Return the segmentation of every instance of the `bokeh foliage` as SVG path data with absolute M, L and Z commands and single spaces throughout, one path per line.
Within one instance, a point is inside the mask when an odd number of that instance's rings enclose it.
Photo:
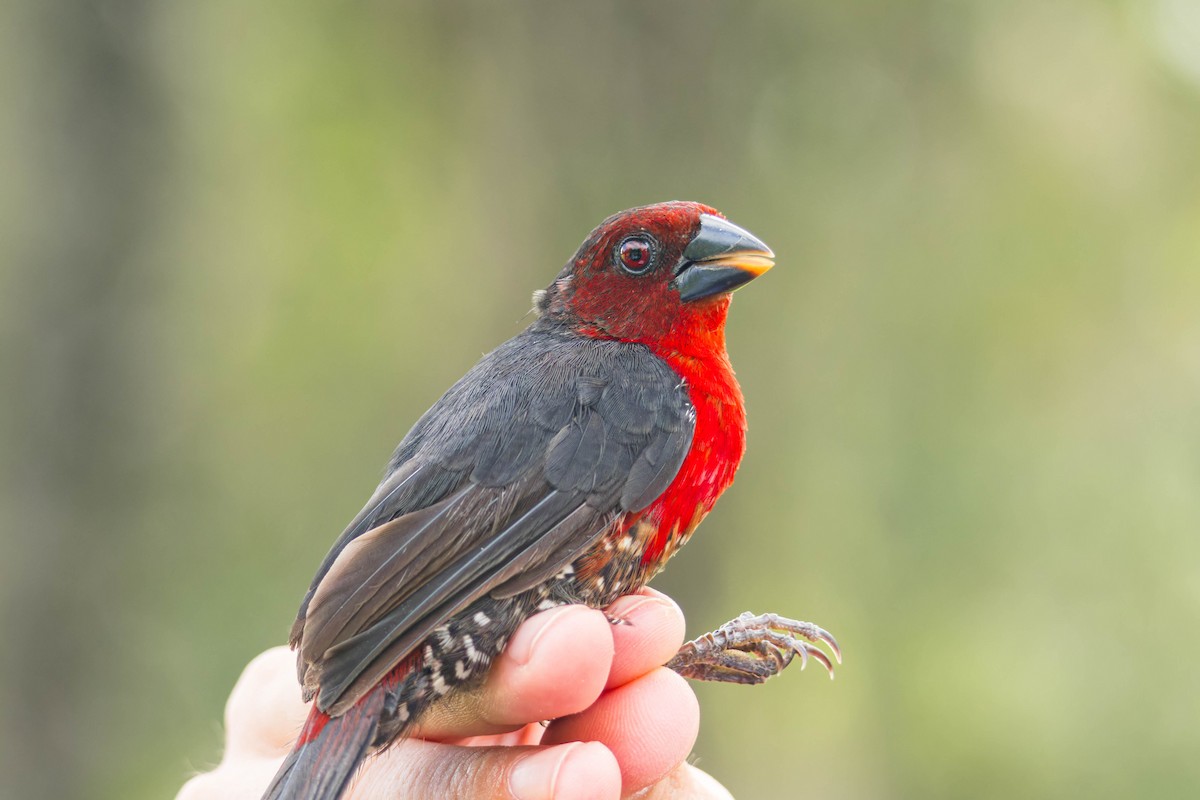
M 319 556 L 371 490 L 392 445 L 423 410 L 484 351 L 521 329 L 531 290 L 545 284 L 595 222 L 621 207 L 677 197 L 712 203 L 775 247 L 780 266 L 736 298 L 730 349 L 748 398 L 752 441 L 738 484 L 658 584 L 679 598 L 697 632 L 750 607 L 812 618 L 838 634 L 848 658 L 836 681 L 793 673 L 760 689 L 698 686 L 705 717 L 697 757 L 741 798 L 1186 797 L 1200 785 L 1200 402 L 1200 5 L 1193 0 L 954 2 L 285 3 L 14 0 L 0 6 L 0 367 L 4 368 L 0 462 L 0 675 L 0 795 L 17 798 L 162 798 L 219 757 L 220 706 L 244 662 L 281 639 Z

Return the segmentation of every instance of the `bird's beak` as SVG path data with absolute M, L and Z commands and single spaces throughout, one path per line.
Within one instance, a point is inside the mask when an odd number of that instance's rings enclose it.
M 702 213 L 700 229 L 684 251 L 681 263 L 675 274 L 674 283 L 678 290 L 682 301 L 688 302 L 732 291 L 769 270 L 773 265 L 774 254 L 762 241 L 743 229 L 722 218 Z

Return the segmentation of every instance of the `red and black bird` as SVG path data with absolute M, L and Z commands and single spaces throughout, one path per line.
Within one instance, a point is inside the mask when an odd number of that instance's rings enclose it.
M 741 392 L 726 353 L 724 330 L 731 292 L 772 267 L 774 255 L 765 244 L 709 207 L 691 202 L 671 202 L 627 210 L 600 223 L 549 287 L 535 294 L 536 319 L 526 330 L 485 356 L 420 418 L 393 454 L 381 485 L 326 555 L 300 607 L 291 635 L 304 696 L 315 701 L 305 727 L 264 798 L 335 800 L 366 753 L 401 737 L 431 704 L 458 688 L 477 685 L 522 620 L 542 610 L 573 602 L 601 608 L 645 585 L 689 537 L 733 480 L 745 448 L 746 420 Z M 687 677 L 757 683 L 784 668 L 796 654 L 815 657 L 832 670 L 827 654 L 802 642 L 824 640 L 839 657 L 833 637 L 815 626 L 770 615 L 746 615 L 685 646 L 668 665 Z

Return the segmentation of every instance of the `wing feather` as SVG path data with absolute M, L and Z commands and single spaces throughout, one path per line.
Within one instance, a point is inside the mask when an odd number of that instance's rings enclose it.
M 427 412 L 399 445 L 383 482 L 326 556 L 300 609 L 292 635 L 306 697 L 316 694 L 319 708 L 335 715 L 345 710 L 450 617 L 482 596 L 512 597 L 552 579 L 593 545 L 623 514 L 644 508 L 670 484 L 692 442 L 693 416 L 685 386 L 670 368 L 641 345 L 569 337 L 536 325 L 488 355 Z

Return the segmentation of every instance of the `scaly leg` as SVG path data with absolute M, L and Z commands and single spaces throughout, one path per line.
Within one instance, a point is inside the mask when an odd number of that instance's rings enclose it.
M 841 664 L 841 651 L 833 636 L 818 626 L 770 614 L 756 615 L 746 612 L 715 630 L 684 644 L 666 666 L 684 677 L 696 680 L 756 684 L 761 683 L 784 670 L 798 653 L 801 658 L 801 670 L 806 666 L 809 656 L 823 664 L 832 678 L 834 674 L 833 662 L 823 650 L 808 643 L 824 642 L 830 648 L 837 663 Z

